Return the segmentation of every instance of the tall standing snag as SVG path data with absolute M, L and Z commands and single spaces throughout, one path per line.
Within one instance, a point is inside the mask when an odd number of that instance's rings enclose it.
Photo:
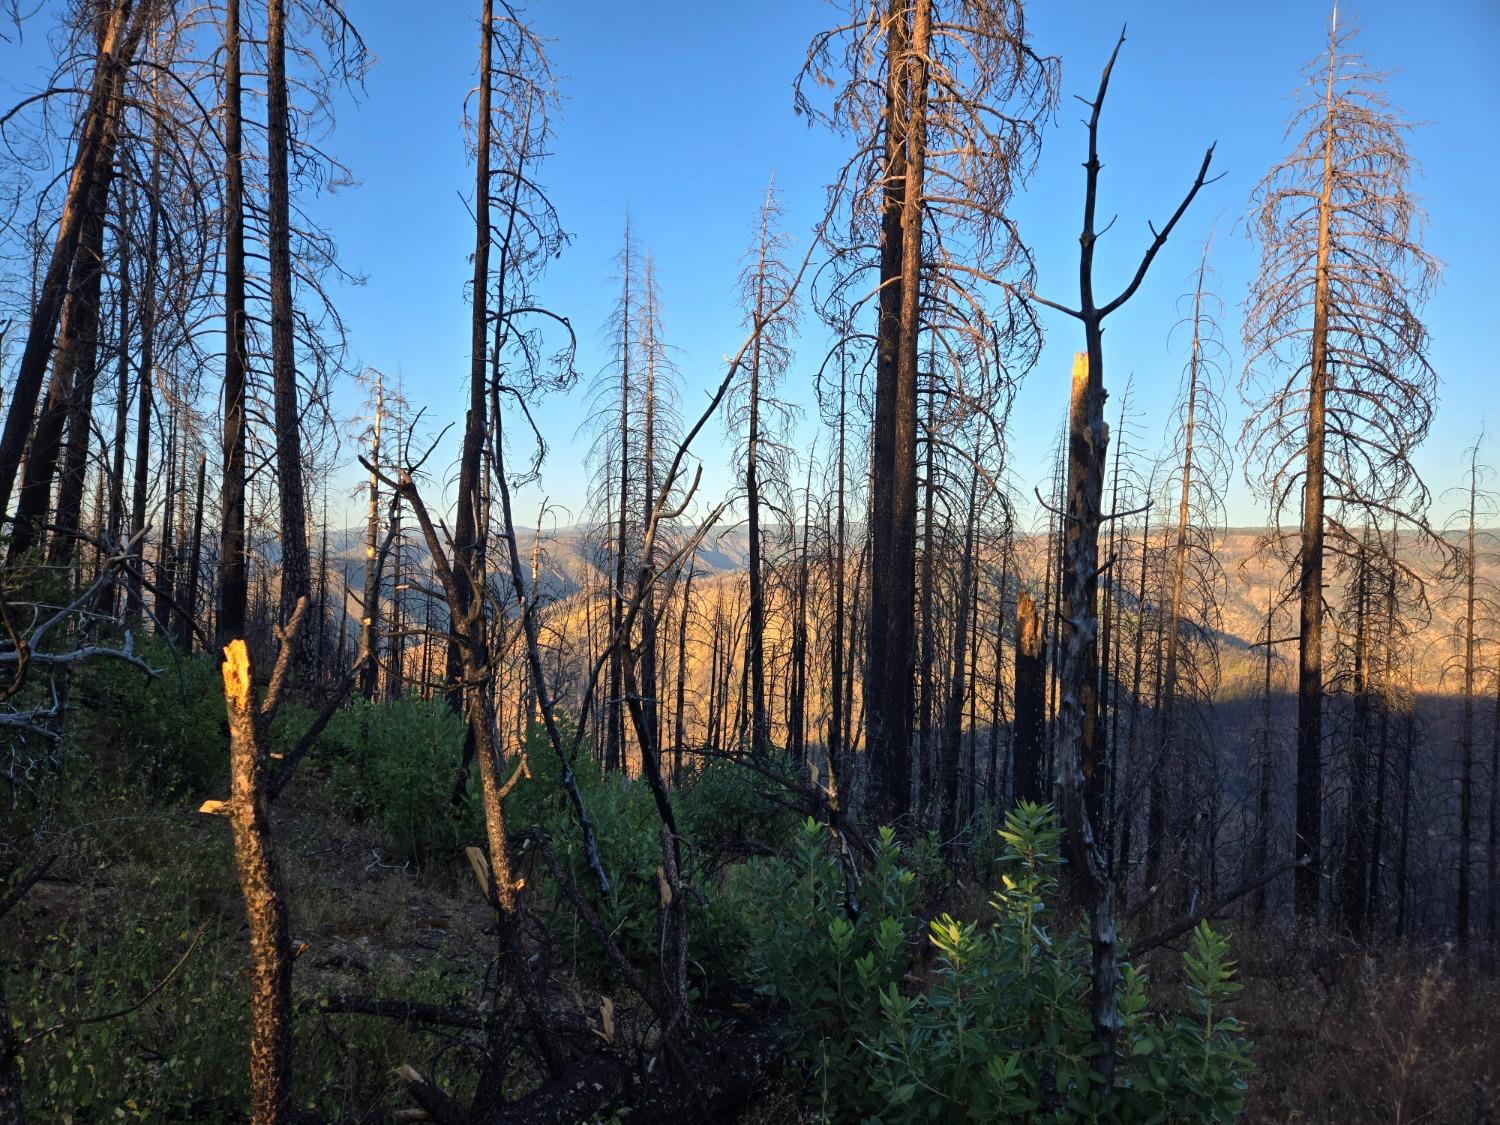
M 1379 79 L 1346 50 L 1353 32 L 1339 29 L 1335 9 L 1324 56 L 1309 68 L 1308 97 L 1289 122 L 1288 135 L 1297 138 L 1293 153 L 1268 174 L 1253 198 L 1252 233 L 1261 246 L 1261 266 L 1247 305 L 1244 333 L 1247 364 L 1243 389 L 1253 406 L 1244 428 L 1247 480 L 1269 500 L 1273 528 L 1291 508 L 1301 516 L 1296 550 L 1299 609 L 1296 846 L 1297 850 L 1296 913 L 1312 919 L 1318 911 L 1322 833 L 1324 562 L 1330 539 L 1356 550 L 1358 534 L 1349 525 L 1391 515 L 1413 523 L 1427 496 L 1410 456 L 1428 432 L 1437 380 L 1425 357 L 1427 335 L 1417 310 L 1436 279 L 1437 263 L 1419 247 L 1421 212 L 1407 186 L 1411 169 L 1404 136 L 1407 127 L 1388 108 L 1377 88 Z
M 1480 572 L 1479 544 L 1492 536 L 1480 529 L 1478 522 L 1494 515 L 1495 507 L 1492 495 L 1482 485 L 1492 471 L 1478 460 L 1483 438 L 1482 434 L 1467 452 L 1466 481 L 1462 489 L 1466 504 L 1451 517 L 1462 532 L 1462 544 L 1451 558 L 1448 577 L 1455 580 L 1454 596 L 1461 601 L 1461 612 L 1455 626 L 1455 660 L 1462 677 L 1462 709 L 1459 739 L 1459 829 L 1455 926 L 1458 945 L 1466 946 L 1470 938 L 1473 876 L 1477 678 L 1483 644 L 1489 639 L 1480 633 L 1480 616 L 1493 620 L 1496 609 L 1494 582 Z
M 1105 1093 L 1113 1090 L 1114 1044 L 1120 1025 L 1115 1000 L 1118 973 L 1115 949 L 1116 935 L 1106 847 L 1084 801 L 1086 787 L 1097 782 L 1098 711 L 1097 624 L 1098 544 L 1108 431 L 1105 419 L 1103 320 L 1133 297 L 1158 252 L 1205 183 L 1214 148 L 1207 148 L 1194 182 L 1168 221 L 1154 236 L 1129 283 L 1112 301 L 1096 303 L 1093 274 L 1099 177 L 1098 124 L 1112 69 L 1124 40 L 1123 30 L 1101 76 L 1097 95 L 1090 105 L 1083 228 L 1080 237 L 1080 304 L 1075 310 L 1038 297 L 1038 301 L 1081 321 L 1088 351 L 1075 356 L 1068 434 L 1068 467 L 1059 613 L 1061 630 L 1055 781 L 1075 866 L 1083 876 L 1089 903 L 1092 949 L 1092 1016 L 1100 1054 L 1096 1065 Z
M 69 290 L 78 249 L 87 220 L 106 203 L 106 194 L 99 189 L 109 180 L 123 111 L 122 85 L 150 21 L 155 5 L 127 0 L 113 0 L 98 41 L 97 61 L 80 123 L 78 142 L 55 241 L 39 288 L 23 350 L 10 391 L 5 423 L 0 435 L 0 515 L 8 509 L 25 446 L 30 435 L 40 392 Z
M 220 537 L 216 581 L 218 596 L 217 632 L 221 645 L 244 634 L 248 593 L 248 560 L 245 527 L 247 408 L 247 343 L 243 147 L 242 143 L 241 0 L 226 0 L 224 43 L 224 86 L 223 131 L 225 180 L 224 279 L 225 355 L 224 359 Z
M 1058 68 L 1032 49 L 1019 0 L 960 0 L 948 5 L 929 0 L 852 1 L 849 22 L 814 39 L 798 88 L 798 110 L 817 114 L 862 145 L 844 177 L 851 181 L 849 245 L 835 247 L 839 270 L 848 272 L 835 288 L 867 291 L 858 304 L 875 299 L 875 404 L 871 439 L 869 593 L 865 721 L 875 803 L 883 816 L 901 816 L 910 811 L 915 718 L 919 357 L 924 342 L 943 355 L 965 355 L 973 400 L 981 400 L 1034 362 L 1039 337 L 1017 285 L 1029 282 L 1033 264 L 1007 212 L 1015 184 L 1025 180 L 1038 153 L 1041 125 L 1053 106 Z M 831 109 L 816 111 L 803 91 L 803 78 L 835 88 Z M 989 308 L 986 291 L 998 291 L 1000 309 Z
M 295 334 L 290 209 L 291 112 L 288 93 L 286 0 L 267 0 L 266 90 L 267 200 L 271 348 L 277 478 L 281 525 L 281 617 L 288 620 L 298 600 L 311 596 L 311 564 L 306 531 L 306 504 L 303 477 L 301 426 Z M 300 656 L 296 662 L 300 669 L 309 662 Z

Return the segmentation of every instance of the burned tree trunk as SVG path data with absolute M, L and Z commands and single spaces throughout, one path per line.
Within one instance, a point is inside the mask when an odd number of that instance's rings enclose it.
M 370 464 L 375 467 L 370 473 L 367 521 L 366 562 L 363 590 L 359 650 L 365 657 L 360 676 L 360 691 L 366 700 L 375 700 L 379 682 L 379 662 L 376 658 L 380 620 L 380 599 L 383 553 L 379 551 L 379 468 L 381 464 L 381 444 L 384 403 L 383 377 L 377 374 L 375 414 L 372 429 Z
M 110 177 L 120 118 L 123 111 L 122 85 L 155 6 L 149 0 L 137 6 L 133 0 L 112 0 L 99 41 L 96 64 L 55 241 L 38 292 L 21 358 L 17 367 L 4 428 L 0 435 L 0 514 L 8 509 L 23 453 L 32 429 L 38 400 L 66 299 L 74 282 L 72 274 L 85 224 L 96 216 L 100 222 L 107 194 L 98 190 Z
M 1075 357 L 1068 435 L 1068 468 L 1060 607 L 1062 638 L 1055 782 L 1075 867 L 1082 877 L 1090 915 L 1092 1010 L 1100 1084 L 1106 1095 L 1114 1090 L 1114 1044 L 1121 1023 L 1115 1002 L 1117 982 L 1116 933 L 1106 851 L 1088 807 L 1087 788 L 1097 784 L 1097 621 L 1098 543 L 1108 431 L 1104 419 L 1105 392 L 1102 326 L 1104 319 L 1132 297 L 1163 244 L 1204 183 L 1214 148 L 1208 148 L 1193 184 L 1169 220 L 1156 233 L 1128 286 L 1104 306 L 1095 303 L 1093 272 L 1099 175 L 1098 124 L 1112 68 L 1124 39 L 1123 33 L 1103 71 L 1088 125 L 1088 161 L 1080 260 L 1080 304 L 1076 310 L 1053 305 L 1082 322 L 1088 351 Z
M 914 104 L 916 84 L 907 72 L 918 47 L 907 0 L 891 0 L 886 46 L 888 78 L 882 195 L 874 428 L 872 434 L 870 611 L 866 682 L 866 743 L 872 770 L 872 802 L 882 816 L 897 817 L 909 810 L 914 703 L 915 508 L 916 488 L 915 437 L 917 406 L 915 331 L 907 340 L 907 309 L 912 311 L 910 326 L 915 329 L 919 281 L 915 267 L 920 264 L 920 246 L 905 246 L 908 230 L 920 241 L 923 178 L 914 153 L 922 147 L 923 122 Z M 928 0 L 916 0 L 920 12 L 928 13 Z M 920 82 L 925 97 L 925 71 Z
M 64 452 L 64 436 L 74 418 L 75 442 L 85 442 L 76 452 L 80 460 L 89 438 L 84 402 L 91 407 L 93 378 L 97 365 L 97 341 L 106 219 L 113 169 L 109 164 L 93 180 L 75 251 L 45 400 L 28 448 L 8 551 L 11 561 L 44 539 L 58 463 Z M 113 148 L 118 132 L 118 118 L 124 110 L 115 104 L 106 141 Z M 12 413 L 20 402 L 13 394 Z M 121 100 L 118 90 L 112 102 Z
M 311 570 L 306 523 L 306 506 L 303 477 L 301 428 L 293 304 L 289 166 L 291 126 L 286 65 L 286 0 L 267 0 L 267 162 L 270 316 L 277 478 L 279 499 L 281 562 L 280 614 L 286 621 L 300 599 L 311 597 Z M 309 665 L 303 652 L 294 660 L 299 671 Z
M 226 0 L 224 47 L 224 114 L 223 127 L 225 168 L 224 295 L 225 341 L 220 498 L 220 531 L 216 581 L 218 600 L 216 635 L 221 645 L 244 634 L 248 595 L 248 563 L 246 537 L 247 340 L 245 274 L 240 0 Z
M 1479 470 L 1476 445 L 1470 456 L 1466 540 L 1461 562 L 1465 587 L 1463 634 L 1463 707 L 1460 737 L 1460 778 L 1458 880 L 1456 908 L 1456 930 L 1459 947 L 1467 946 L 1470 930 L 1475 703 L 1476 609 L 1476 511 Z
M 1015 801 L 1041 802 L 1049 796 L 1042 780 L 1042 759 L 1045 736 L 1045 674 L 1041 638 L 1041 625 L 1034 600 L 1028 592 L 1020 590 L 1016 605 L 1015 684 L 1015 713 L 1013 743 L 1012 792 Z
M 959 596 L 943 736 L 941 773 L 942 799 L 947 838 L 955 840 L 962 825 L 963 812 L 959 799 L 959 766 L 963 726 L 964 680 L 964 664 L 968 655 L 978 501 L 978 473 L 970 481 L 965 539 L 959 579 Z

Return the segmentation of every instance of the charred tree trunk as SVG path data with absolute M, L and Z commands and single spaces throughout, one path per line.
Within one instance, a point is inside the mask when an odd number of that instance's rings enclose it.
M 1098 1056 L 1094 1061 L 1100 1085 L 1106 1096 L 1114 1090 L 1115 1040 L 1118 1033 L 1116 935 L 1107 856 L 1090 808 L 1089 793 L 1099 782 L 1097 619 L 1098 543 L 1108 431 L 1104 419 L 1105 396 L 1102 321 L 1133 296 L 1158 252 L 1204 182 L 1213 150 L 1207 150 L 1195 181 L 1170 219 L 1160 228 L 1127 287 L 1108 304 L 1096 305 L 1093 275 L 1099 171 L 1098 122 L 1113 65 L 1123 41 L 1123 34 L 1103 72 L 1097 96 L 1091 104 L 1083 227 L 1080 237 L 1080 302 L 1077 310 L 1066 309 L 1082 323 L 1088 352 L 1075 357 L 1068 435 L 1068 468 L 1059 623 L 1062 635 L 1056 767 L 1059 801 L 1076 871 L 1082 876 L 1090 918 L 1092 1017 Z
M 1180 650 L 1184 613 L 1184 589 L 1193 496 L 1194 444 L 1199 392 L 1202 309 L 1207 251 L 1200 262 L 1194 300 L 1188 376 L 1188 394 L 1184 422 L 1183 455 L 1167 620 L 1165 626 L 1166 651 L 1161 694 L 1157 707 L 1158 727 L 1158 755 L 1177 755 L 1182 783 L 1177 799 L 1175 842 L 1182 848 L 1185 869 L 1190 869 L 1188 822 L 1196 805 L 1190 788 L 1193 775 L 1187 749 L 1178 743 L 1178 712 Z M 1159 801 L 1162 794 L 1155 793 L 1152 801 Z
M 1000 731 L 1005 722 L 1003 707 L 1003 687 L 1004 637 L 1006 617 L 1006 603 L 1012 547 L 1010 512 L 1006 510 L 1006 528 L 1002 545 L 1001 571 L 997 591 L 995 619 L 995 640 L 993 662 L 994 677 L 990 710 L 990 725 L 988 751 L 987 796 L 992 806 L 1004 798 L 1004 786 L 1001 782 Z M 1012 755 L 1016 740 L 1012 737 Z
M 947 703 L 945 711 L 945 729 L 942 744 L 942 807 L 946 819 L 939 822 L 946 826 L 946 838 L 955 841 L 962 826 L 962 810 L 959 800 L 959 767 L 963 724 L 964 684 L 964 663 L 968 654 L 978 499 L 977 474 L 971 475 L 964 546 L 959 579 L 959 596 Z
M 140 361 L 138 381 L 135 453 L 131 510 L 131 530 L 137 533 L 146 526 L 150 476 L 149 454 L 150 450 L 154 369 L 155 304 L 154 292 L 157 257 L 155 242 L 156 210 L 153 205 L 150 218 L 142 313 Z M 145 563 L 143 537 L 138 545 L 127 583 L 127 618 L 138 625 L 144 615 L 143 578 Z
M 760 472 L 762 335 L 765 313 L 766 254 L 769 234 L 767 227 L 769 212 L 763 210 L 758 249 L 757 277 L 753 315 L 754 334 L 750 352 L 748 396 L 748 423 L 745 478 L 747 511 L 749 606 L 747 641 L 747 659 L 751 697 L 751 753 L 759 758 L 765 756 L 772 747 L 766 693 L 765 660 L 765 614 L 764 567 L 761 522 Z
M 835 532 L 832 547 L 831 573 L 833 609 L 830 688 L 831 704 L 830 724 L 827 739 L 829 770 L 831 784 L 830 799 L 836 804 L 838 797 L 835 786 L 840 775 L 841 759 L 844 749 L 844 732 L 848 702 L 843 685 L 845 653 L 846 508 L 845 503 L 846 457 L 846 372 L 844 351 L 839 349 L 839 392 L 837 423 Z
M 290 114 L 286 65 L 286 0 L 267 0 L 267 171 L 269 238 L 270 317 L 277 476 L 279 500 L 281 561 L 280 617 L 286 621 L 300 599 L 311 597 L 311 577 L 302 458 L 301 427 L 293 303 L 290 216 Z M 299 639 L 299 651 L 294 656 L 294 666 L 303 674 L 308 667 L 305 639 Z
M 642 499 L 641 522 L 644 538 L 640 562 L 641 574 L 651 576 L 652 585 L 644 592 L 638 613 L 641 623 L 641 637 L 638 665 L 639 692 L 637 701 L 642 715 L 639 727 L 642 768 L 646 769 L 645 758 L 651 759 L 648 776 L 657 780 L 660 775 L 660 712 L 658 694 L 658 614 L 654 549 L 655 538 L 644 531 L 652 525 L 657 496 L 656 464 L 657 392 L 657 353 L 654 267 L 652 256 L 648 253 L 643 284 L 644 320 L 643 345 L 645 353 L 642 452 Z M 627 661 L 632 659 L 627 646 Z
M 1270 859 L 1272 751 L 1272 698 L 1274 591 L 1267 594 L 1267 607 L 1264 639 L 1261 706 L 1258 754 L 1258 770 L 1254 854 L 1254 868 L 1257 873 L 1267 871 Z M 1266 901 L 1266 887 L 1263 883 L 1256 891 L 1254 909 L 1258 916 L 1264 916 Z
M 1407 921 L 1410 837 L 1416 743 L 1415 720 L 1415 695 L 1406 700 L 1403 729 L 1403 759 L 1402 804 L 1399 818 L 1397 852 L 1395 868 L 1395 886 L 1397 909 L 1395 931 L 1398 936 L 1406 934 Z
M 366 655 L 360 675 L 360 690 L 365 699 L 373 701 L 378 691 L 379 675 L 379 662 L 374 655 L 377 651 L 380 622 L 380 596 L 382 578 L 380 562 L 383 557 L 379 549 L 379 478 L 384 400 L 382 377 L 377 376 L 375 413 L 372 430 L 370 462 L 374 467 L 370 474 L 367 519 L 366 562 L 363 589 L 359 652 Z
M 1028 592 L 1020 590 L 1016 605 L 1015 686 L 1015 710 L 1012 777 L 1013 797 L 1016 802 L 1039 802 L 1050 796 L 1042 782 L 1042 761 L 1045 738 L 1045 668 L 1043 656 L 1041 624 L 1035 603 Z
M 1149 508 L 1143 517 L 1140 547 L 1140 563 L 1136 592 L 1136 623 L 1134 633 L 1134 654 L 1131 681 L 1130 718 L 1128 730 L 1128 758 L 1132 772 L 1142 766 L 1141 745 L 1144 658 L 1147 644 L 1146 598 L 1151 550 L 1151 525 Z M 1148 892 L 1156 887 L 1160 878 L 1165 819 L 1160 802 L 1163 796 L 1160 749 L 1154 747 L 1146 773 L 1146 793 L 1144 885 Z M 1127 816 L 1120 844 L 1121 857 L 1120 866 L 1127 876 L 1124 883 L 1127 890 L 1134 818 Z
M 1462 560 L 1465 591 L 1463 674 L 1463 708 L 1460 738 L 1460 808 L 1456 921 L 1457 940 L 1460 947 L 1467 946 L 1470 928 L 1475 691 L 1476 621 L 1476 505 L 1478 497 L 1477 445 L 1471 455 L 1466 543 Z
M 1490 785 L 1487 834 L 1487 857 L 1488 890 L 1486 908 L 1486 931 L 1493 939 L 1497 932 L 1497 913 L 1500 909 L 1500 662 L 1496 662 L 1490 755 Z
M 216 633 L 220 646 L 245 633 L 248 592 L 248 564 L 246 534 L 247 344 L 244 235 L 244 178 L 242 145 L 241 0 L 226 0 L 225 15 L 224 117 L 225 179 L 224 283 L 225 349 L 223 398 L 219 552 L 217 565 L 218 615 Z
M 1322 657 L 1326 416 L 1330 287 L 1330 227 L 1334 173 L 1333 57 L 1330 53 L 1326 95 L 1322 188 L 1318 201 L 1317 274 L 1312 335 L 1299 574 L 1299 620 L 1296 821 L 1296 860 L 1304 861 L 1295 871 L 1295 905 L 1298 916 L 1311 920 L 1318 915 L 1322 837 Z
M 122 83 L 148 24 L 153 5 L 149 0 L 138 5 L 132 0 L 112 0 L 99 41 L 97 59 L 55 240 L 40 287 L 12 388 L 4 427 L 0 434 L 0 516 L 8 510 L 22 456 L 30 436 L 39 397 L 66 300 L 75 279 L 71 276 L 86 223 L 101 216 L 107 193 L 98 190 L 110 178 L 122 107 Z
M 117 253 L 119 257 L 119 276 L 117 284 L 117 316 L 119 328 L 114 421 L 108 489 L 108 512 L 105 538 L 111 545 L 122 542 L 125 515 L 125 494 L 124 490 L 130 399 L 131 307 L 132 293 L 130 273 L 132 254 L 127 222 L 122 224 L 117 237 Z M 117 578 L 101 595 L 101 608 L 111 616 L 118 610 Z M 122 194 L 122 213 L 129 210 L 123 201 L 128 197 Z
M 794 762 L 807 763 L 806 738 L 808 626 L 807 609 L 809 586 L 810 510 L 812 458 L 808 458 L 808 482 L 805 487 L 801 550 L 798 561 L 792 620 L 791 668 L 789 673 L 787 749 L 789 758 Z
M 68 293 L 60 320 L 60 329 L 45 400 L 28 448 L 8 554 L 12 561 L 44 540 L 59 459 L 64 455 L 64 436 L 71 419 L 74 437 L 69 443 L 69 458 L 76 459 L 79 476 L 71 519 L 72 531 L 77 529 L 77 503 L 81 501 L 82 471 L 89 437 L 88 414 L 92 404 L 92 384 L 97 365 L 97 341 L 106 218 L 113 168 L 107 165 L 94 180 L 69 276 Z M 112 112 L 109 144 L 113 147 L 120 111 L 117 106 Z M 56 523 L 64 523 L 60 506 Z M 12 411 L 19 403 L 13 394 Z
M 873 775 L 875 806 L 886 817 L 900 817 L 909 811 L 913 722 L 916 495 L 917 360 L 921 281 L 920 277 L 926 133 L 930 0 L 891 0 L 886 45 L 889 79 L 884 159 L 876 395 L 871 506 L 872 546 L 866 705 L 867 745 Z
M 198 608 L 197 599 L 202 558 L 201 554 L 206 480 L 206 455 L 199 454 L 191 535 L 186 544 L 188 553 L 179 587 L 179 601 L 182 608 L 177 636 L 179 644 L 185 652 L 192 652 Z
M 174 409 L 169 416 L 164 459 L 165 465 L 164 495 L 162 502 L 162 535 L 158 549 L 156 562 L 154 616 L 158 633 L 170 634 L 171 608 L 175 599 L 176 551 L 175 501 L 179 489 L 183 487 L 178 474 L 179 413 Z M 176 398 L 174 386 L 169 392 L 169 401 Z
M 924 465 L 921 478 L 922 512 L 918 602 L 919 636 L 917 715 L 915 720 L 914 745 L 918 752 L 915 760 L 914 811 L 922 809 L 924 799 L 931 810 L 929 824 L 941 824 L 939 767 L 934 729 L 936 700 L 935 643 L 933 622 L 936 525 L 934 510 L 936 494 L 935 474 L 935 382 L 930 381 L 926 398 L 926 417 L 923 424 Z
M 1353 683 L 1355 698 L 1349 753 L 1350 786 L 1348 835 L 1340 888 L 1340 907 L 1343 923 L 1356 938 L 1362 937 L 1367 917 L 1368 847 L 1370 811 L 1369 742 L 1371 693 L 1370 644 L 1369 639 L 1373 618 L 1371 581 L 1370 535 L 1367 529 L 1357 560 Z
M 620 360 L 620 393 L 618 429 L 619 459 L 618 505 L 614 547 L 614 578 L 610 592 L 610 619 L 609 694 L 607 702 L 607 729 L 604 762 L 606 771 L 627 769 L 623 707 L 625 646 L 629 642 L 623 635 L 625 588 L 628 557 L 627 546 L 628 514 L 630 507 L 630 446 L 631 318 L 632 314 L 631 293 L 632 269 L 630 228 L 627 220 L 623 252 Z
M 49 565 L 71 569 L 75 560 L 93 429 L 93 409 L 100 357 L 99 340 L 101 295 L 103 271 L 103 232 L 96 244 L 97 256 L 88 263 L 82 294 L 82 317 L 78 330 L 76 374 L 67 412 L 67 436 L 48 551 Z
M 690 559 L 684 585 L 683 596 L 678 624 L 673 755 L 672 782 L 674 788 L 682 784 L 683 753 L 686 737 L 686 684 L 688 628 L 692 604 L 692 585 L 695 574 L 696 555 Z

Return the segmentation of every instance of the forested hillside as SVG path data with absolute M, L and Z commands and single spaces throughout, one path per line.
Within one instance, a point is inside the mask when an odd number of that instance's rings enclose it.
M 857 1122 L 1486 1122 L 1500 1115 L 1500 552 L 1482 285 L 1500 241 L 1472 182 L 1421 176 L 1423 157 L 1453 158 L 1401 105 L 1441 80 L 1467 148 L 1491 124 L 1500 82 L 1450 61 L 1435 29 L 1459 21 L 1465 50 L 1500 49 L 1500 23 L 1482 3 L 1423 18 L 1378 0 L 1308 18 L 1302 5 L 1141 13 L 1157 44 L 1091 27 L 1106 12 L 1009 0 L 851 0 L 741 12 L 674 5 L 347 5 L 335 0 L 0 0 L 0 1122 Z M 776 121 L 756 116 L 760 68 L 790 41 Z M 713 176 L 713 189 L 663 215 L 663 183 Z M 1195 135 L 1202 104 L 1233 103 L 1219 134 Z M 766 175 L 731 185 L 729 149 Z M 617 126 L 570 132 L 608 103 Z

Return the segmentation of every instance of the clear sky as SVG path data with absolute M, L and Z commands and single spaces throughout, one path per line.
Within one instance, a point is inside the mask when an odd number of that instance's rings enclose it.
M 841 7 L 812 0 L 607 2 L 602 0 L 537 1 L 528 8 L 536 29 L 548 38 L 565 99 L 554 152 L 541 173 L 574 241 L 549 272 L 542 295 L 577 326 L 586 376 L 607 362 L 599 331 L 615 294 L 610 280 L 626 211 L 657 264 L 666 329 L 684 378 L 684 412 L 699 404 L 743 336 L 734 283 L 767 176 L 774 170 L 788 210 L 787 227 L 804 238 L 819 216 L 825 184 L 847 154 L 845 142 L 793 114 L 791 86 L 812 33 L 837 21 Z M 1238 432 L 1239 312 L 1256 259 L 1242 222 L 1252 186 L 1285 151 L 1283 131 L 1304 64 L 1322 49 L 1328 8 L 1316 0 L 1266 0 L 1255 5 L 1178 0 L 1036 0 L 1027 10 L 1037 49 L 1062 58 L 1064 103 L 1015 211 L 1039 259 L 1039 291 L 1070 304 L 1076 295 L 1084 132 L 1074 95 L 1090 93 L 1122 23 L 1129 26 L 1101 129 L 1102 217 L 1119 214 L 1101 249 L 1098 276 L 1107 291 L 1120 283 L 1148 238 L 1145 223 L 1170 214 L 1212 140 L 1221 179 L 1203 192 L 1135 299 L 1107 324 L 1108 377 L 1116 393 L 1133 372 L 1149 448 L 1161 443 L 1183 358 L 1166 343 L 1203 238 L 1212 229 L 1230 352 L 1230 431 Z M 478 2 L 366 0 L 348 6 L 378 60 L 361 95 L 341 103 L 331 147 L 361 183 L 312 206 L 337 237 L 345 263 L 369 282 L 338 294 L 358 361 L 404 376 L 408 396 L 442 423 L 461 419 L 468 336 L 465 286 L 472 235 L 464 202 L 471 180 L 461 133 L 462 102 L 476 71 Z M 1360 47 L 1375 67 L 1392 70 L 1388 95 L 1419 127 L 1410 140 L 1423 172 L 1416 186 L 1430 214 L 1427 246 L 1444 264 L 1443 282 L 1427 310 L 1443 401 L 1419 465 L 1436 495 L 1458 477 L 1461 453 L 1490 413 L 1495 372 L 1493 285 L 1500 227 L 1490 196 L 1500 176 L 1496 123 L 1500 109 L 1500 4 L 1493 0 L 1351 0 L 1342 10 L 1364 26 Z M 1026 488 L 1042 479 L 1065 403 L 1070 358 L 1082 339 L 1072 320 L 1048 314 L 1046 351 L 1019 396 L 1014 427 L 1014 475 Z M 576 514 L 582 496 L 584 395 L 547 403 L 540 416 L 552 446 L 543 486 Z M 36 64 L 39 36 L 20 49 L 0 45 L 0 87 L 34 88 L 22 64 Z M 822 353 L 821 336 L 811 327 L 788 383 L 789 398 L 811 403 L 811 370 Z M 728 488 L 728 443 L 712 432 L 700 448 L 711 490 Z M 1228 516 L 1239 525 L 1263 521 L 1238 475 Z

